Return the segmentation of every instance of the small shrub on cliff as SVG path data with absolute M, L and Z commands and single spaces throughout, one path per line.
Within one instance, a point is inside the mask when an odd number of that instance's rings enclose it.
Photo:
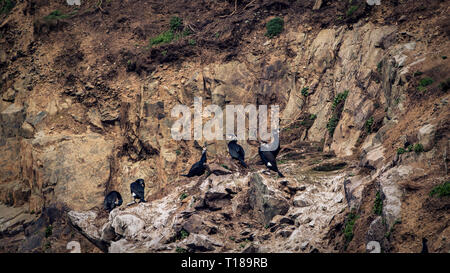
M 450 194 L 450 181 L 448 181 L 444 183 L 435 187 L 431 190 L 429 195 L 432 197 L 435 195 L 436 195 L 439 197 L 449 196 Z
M 174 36 L 174 33 L 170 30 L 168 30 L 151 39 L 150 40 L 150 46 L 154 46 L 155 45 L 169 43 L 173 40 Z
M 345 101 L 348 95 L 349 91 L 350 90 L 345 90 L 344 92 L 340 93 L 338 93 L 336 97 L 334 99 L 332 107 L 332 110 L 335 110 L 336 108 L 340 103 Z
M 412 144 L 408 145 L 408 147 L 406 149 L 402 148 L 398 148 L 397 150 L 397 154 L 403 154 L 408 152 L 412 152 L 413 151 L 417 153 L 420 153 L 424 151 L 423 145 L 419 143 L 418 143 L 414 145 Z
M 180 247 L 176 247 L 176 253 L 185 253 L 188 251 L 184 248 Z
M 193 34 L 191 30 L 187 28 L 185 28 L 182 33 L 182 35 L 181 33 L 182 37 L 188 36 L 192 34 Z
M 284 22 L 282 18 L 276 17 L 268 22 L 266 25 L 266 30 L 267 30 L 265 35 L 269 37 L 270 38 L 272 38 L 278 35 L 283 31 L 284 27 Z
M 44 244 L 43 249 L 45 251 L 46 251 L 51 248 L 51 242 L 48 241 Z
M 419 153 L 423 152 L 424 150 L 423 145 L 419 143 L 418 143 L 416 144 L 415 144 L 413 148 L 414 152 Z
M 189 45 L 194 46 L 196 45 L 196 40 L 192 39 L 189 39 L 188 43 L 189 41 Z
M 48 15 L 44 17 L 44 20 L 49 21 L 64 19 L 68 18 L 76 14 L 78 12 L 76 11 L 75 11 L 69 14 L 64 14 L 60 11 L 58 10 L 54 10 Z
M 182 193 L 180 196 L 180 200 L 183 200 L 188 197 L 187 193 Z
M 308 92 L 309 88 L 310 87 L 305 87 L 301 90 L 301 94 L 306 97 L 310 94 Z
M 376 199 L 375 200 L 373 209 L 373 213 L 377 215 L 381 215 L 382 214 L 383 202 L 381 198 L 381 195 L 379 190 L 376 195 Z
M 0 14 L 7 14 L 11 11 L 15 4 L 14 3 L 12 0 L 0 0 Z
M 365 124 L 366 129 L 367 133 L 371 133 L 372 131 L 372 127 L 374 122 L 374 118 L 372 117 L 368 119 Z
M 182 229 L 180 233 L 181 235 L 181 239 L 183 239 L 187 237 L 188 237 L 189 233 L 187 231 L 183 230 Z
M 189 236 L 189 232 L 187 232 L 187 231 L 183 229 L 177 233 L 176 240 L 182 240 L 188 237 Z
M 337 116 L 333 115 L 330 119 L 327 124 L 327 128 L 329 132 L 330 135 L 332 136 L 334 133 L 336 127 L 339 121 L 339 118 Z
M 174 32 L 181 29 L 183 24 L 182 19 L 180 17 L 174 16 L 173 16 L 170 21 L 170 29 Z
M 177 40 L 190 35 L 191 31 L 187 28 L 183 28 L 183 21 L 180 17 L 174 16 L 173 16 L 170 21 L 169 25 L 169 29 L 163 32 L 157 36 L 150 39 L 149 43 L 149 47 L 156 46 L 154 45 L 166 44 L 172 42 L 173 40 Z M 188 42 L 192 45 L 192 41 Z
M 414 147 L 415 146 L 411 144 L 409 145 L 408 146 L 406 151 L 408 152 L 412 152 Z
M 426 87 L 430 85 L 434 82 L 433 79 L 426 77 L 422 79 L 419 82 L 419 86 L 417 87 L 418 91 L 423 92 L 427 91 L 426 90 L 425 86 Z
M 345 90 L 344 92 L 340 93 L 337 94 L 333 101 L 332 108 L 333 112 L 334 112 L 327 124 L 327 128 L 331 137 L 333 135 L 336 127 L 339 121 L 342 109 L 342 107 L 338 107 L 338 106 L 343 105 L 349 93 L 349 90 Z
M 352 211 L 347 217 L 344 230 L 344 236 L 347 244 L 352 240 L 354 235 L 353 230 L 355 223 L 358 218 L 358 214 L 357 216 L 356 213 Z
M 425 87 L 432 84 L 434 82 L 433 79 L 426 77 L 422 79 L 421 79 L 419 83 L 420 86 L 424 86 Z
M 53 229 L 52 225 L 50 225 L 46 228 L 45 233 L 45 237 L 47 238 L 51 236 L 52 234 Z
M 380 61 L 377 65 L 377 72 L 380 73 L 382 72 L 382 61 Z
M 346 13 L 346 16 L 349 17 L 353 15 L 355 11 L 360 7 L 356 5 L 351 5 L 353 6 L 350 6 Z

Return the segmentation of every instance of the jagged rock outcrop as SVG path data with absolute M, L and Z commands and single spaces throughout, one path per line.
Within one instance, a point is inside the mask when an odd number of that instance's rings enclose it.
M 237 13 L 223 16 L 229 7 L 226 1 L 213 9 L 207 5 L 187 10 L 177 2 L 164 3 L 168 10 L 184 17 L 190 34 L 170 43 L 142 47 L 161 29 L 166 29 L 166 13 L 148 16 L 148 10 L 159 10 L 159 2 L 103 3 L 105 12 L 85 10 L 83 5 L 71 19 L 48 22 L 41 18 L 51 9 L 61 9 L 61 3 L 33 7 L 21 1 L 0 27 L 0 176 L 1 242 L 14 241 L 17 249 L 29 252 L 45 249 L 53 242 L 41 233 L 52 221 L 34 219 L 56 204 L 63 204 L 72 225 L 101 250 L 111 252 L 150 252 L 219 251 L 268 252 L 366 251 L 369 246 L 377 251 L 414 251 L 419 237 L 431 237 L 433 251 L 448 251 L 445 241 L 448 222 L 448 197 L 434 200 L 428 192 L 448 177 L 448 40 L 445 10 L 446 1 L 429 1 L 426 8 L 416 1 L 397 1 L 396 6 L 378 1 L 359 1 L 356 10 L 346 1 L 311 1 L 242 1 L 246 6 Z M 170 129 L 176 119 L 170 112 L 178 103 L 193 108 L 194 97 L 202 97 L 204 105 L 279 105 L 282 150 L 277 158 L 285 178 L 277 178 L 257 164 L 259 147 L 250 141 L 241 141 L 250 168 L 243 170 L 229 158 L 225 141 L 173 140 Z M 202 146 L 207 146 L 209 171 L 205 176 L 192 179 L 179 177 L 199 158 Z M 139 178 L 144 178 L 147 203 L 124 206 L 131 201 L 129 183 Z M 107 215 L 101 208 L 105 194 L 112 190 L 122 192 L 124 204 Z M 270 39 L 264 35 L 266 22 L 273 14 L 285 20 L 283 33 Z M 381 216 L 373 213 L 374 195 L 381 194 Z M 355 228 L 348 234 L 349 215 L 355 215 Z M 40 230 L 38 234 L 28 233 L 27 229 Z M 62 226 L 58 234 L 69 234 Z M 106 24 L 98 24 L 101 15 Z M 404 19 L 407 12 L 414 14 Z
M 255 251 L 282 251 L 287 248 L 293 251 L 306 251 L 313 248 L 326 249 L 326 243 L 322 240 L 330 220 L 345 207 L 343 189 L 339 184 L 345 175 L 341 174 L 339 179 L 325 172 L 322 176 L 319 172 L 313 176 L 294 176 L 292 181 L 280 184 L 274 179 L 255 173 L 242 177 L 238 174 L 212 175 L 199 183 L 195 181 L 179 188 L 162 199 L 147 203 L 114 209 L 107 218 L 92 211 L 81 212 L 71 211 L 69 215 L 73 225 L 78 227 L 89 238 L 100 245 L 109 245 L 108 252 L 138 252 L 143 251 L 172 252 L 178 249 L 195 252 L 209 251 L 218 252 L 228 248 L 235 248 L 234 244 L 245 244 L 249 241 L 254 242 Z M 291 188 L 299 188 L 298 195 L 286 194 L 282 188 L 288 189 L 287 184 Z M 294 186 L 299 179 L 312 179 L 306 187 Z M 299 236 L 312 247 L 300 249 L 296 246 L 299 242 Z M 309 206 L 297 207 L 290 205 L 297 202 L 301 197 Z M 237 226 L 234 231 L 227 230 L 229 226 Z M 231 233 L 240 235 L 226 235 Z M 180 200 L 180 195 L 185 198 Z

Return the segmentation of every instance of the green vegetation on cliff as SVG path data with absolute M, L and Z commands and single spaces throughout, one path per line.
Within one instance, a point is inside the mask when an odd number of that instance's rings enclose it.
M 265 35 L 269 37 L 270 38 L 272 38 L 278 35 L 283 31 L 284 27 L 284 22 L 282 18 L 276 17 L 268 22 L 266 25 L 266 29 L 267 31 Z

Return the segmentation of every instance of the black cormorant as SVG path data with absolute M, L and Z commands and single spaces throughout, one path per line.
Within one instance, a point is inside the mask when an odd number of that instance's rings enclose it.
M 205 164 L 207 160 L 206 155 L 206 147 L 204 147 L 202 152 L 202 156 L 200 160 L 194 164 L 192 166 L 188 173 L 189 174 L 182 174 L 182 176 L 191 177 L 196 176 L 200 176 L 204 174 L 206 169 L 206 165 Z
M 275 156 L 274 155 L 273 151 L 263 151 L 262 152 L 261 147 L 259 147 L 258 152 L 260 156 L 261 159 L 266 167 L 271 170 L 277 172 L 280 177 L 284 177 L 284 176 L 278 169 Z
M 228 147 L 229 153 L 233 159 L 235 159 L 239 161 L 241 165 L 245 168 L 247 168 L 247 166 L 245 162 L 244 161 L 245 156 L 245 152 L 242 146 L 240 146 L 237 142 L 236 136 L 233 136 L 233 139 L 228 143 Z
M 135 199 L 139 199 L 139 202 L 146 202 L 144 196 L 144 194 L 145 184 L 143 179 L 137 179 L 136 181 L 130 184 L 131 195 L 132 195 L 134 203 L 136 203 Z
M 123 201 L 121 196 L 119 192 L 116 191 L 112 191 L 108 194 L 107 194 L 104 200 L 104 206 L 105 210 L 110 211 L 117 207 L 121 205 Z

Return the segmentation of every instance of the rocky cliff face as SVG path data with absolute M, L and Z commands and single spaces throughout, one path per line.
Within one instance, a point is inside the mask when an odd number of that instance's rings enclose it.
M 209 251 L 214 252 L 365 252 L 369 242 L 374 241 L 386 252 L 420 252 L 423 237 L 428 239 L 430 252 L 450 251 L 449 195 L 430 194 L 436 186 L 448 187 L 448 138 L 449 34 L 448 1 L 382 1 L 380 6 L 370 6 L 364 1 L 241 1 L 236 10 L 230 2 L 176 3 L 110 1 L 99 5 L 84 3 L 78 8 L 38 1 L 19 3 L 7 14 L 2 15 L 0 43 L 1 98 L 0 105 L 0 250 L 5 251 L 66 251 L 65 244 L 73 238 L 82 242 L 82 251 L 137 252 Z M 203 105 L 280 104 L 281 148 L 279 166 L 286 178 L 278 178 L 258 165 L 257 146 L 250 142 L 242 142 L 250 168 L 245 170 L 229 159 L 225 141 L 215 141 L 208 144 L 208 165 L 214 174 L 193 179 L 180 178 L 201 155 L 197 141 L 176 141 L 171 138 L 172 108 L 178 104 L 192 106 L 194 97 L 203 97 Z M 169 29 L 171 16 L 180 16 L 189 33 L 168 43 L 150 46 L 148 40 Z M 125 206 L 132 200 L 128 185 L 138 178 L 145 179 L 147 203 Z M 122 193 L 125 204 L 108 214 L 102 210 L 103 197 L 112 189 Z M 275 16 L 284 18 L 284 32 L 271 39 L 265 36 L 265 24 Z M 57 9 L 60 16 L 47 17 Z

